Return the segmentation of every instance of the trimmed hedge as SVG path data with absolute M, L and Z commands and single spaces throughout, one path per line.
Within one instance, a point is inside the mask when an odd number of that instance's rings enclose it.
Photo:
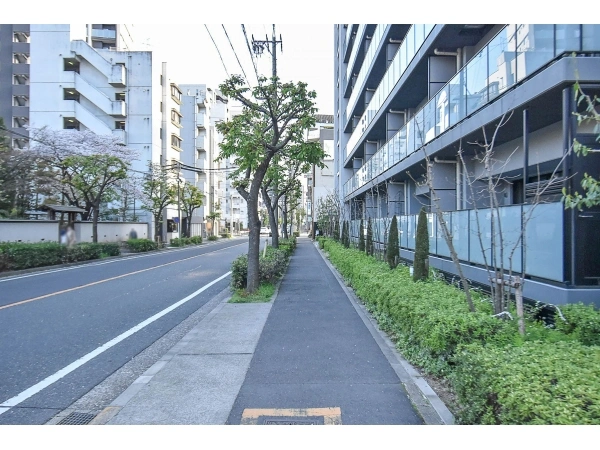
M 105 244 L 83 243 L 77 244 L 70 248 L 55 242 L 49 242 L 45 243 L 0 243 L 0 271 L 19 270 L 88 260 L 99 259 L 103 253 L 114 253 L 114 248 Z
M 101 251 L 102 255 L 107 256 L 118 256 L 121 254 L 120 245 L 117 243 L 100 243 L 98 244 L 101 248 Z
M 202 237 L 200 236 L 192 236 L 194 237 L 189 237 L 175 238 L 171 239 L 171 245 L 177 247 L 181 247 L 189 245 L 197 245 L 202 243 Z
M 459 423 L 472 424 L 569 424 L 573 425 L 600 424 L 600 346 L 585 346 L 579 342 L 559 342 L 551 343 L 536 341 L 505 348 L 492 348 L 475 345 L 466 346 L 455 356 L 459 363 L 451 378 L 460 403 L 465 406 L 457 416 Z
M 218 240 L 218 236 L 214 235 L 210 235 L 209 237 L 208 235 L 208 240 L 210 241 L 214 241 Z
M 399 266 L 393 270 L 386 264 L 353 249 L 347 249 L 330 239 L 325 239 L 323 243 L 331 261 L 377 320 L 381 329 L 388 332 L 403 356 L 429 373 L 446 378 L 457 394 L 460 407 L 456 415 L 457 423 L 469 424 L 600 424 L 600 346 L 596 346 L 600 327 L 600 312 L 591 307 L 572 305 L 560 308 L 568 322 L 557 319 L 554 330 L 528 317 L 525 338 L 519 335 L 515 322 L 493 318 L 490 300 L 475 292 L 476 313 L 469 312 L 463 291 L 438 279 L 413 282 L 406 266 Z
M 129 239 L 126 243 L 131 252 L 143 252 L 150 251 L 158 249 L 158 244 L 154 241 L 150 239 Z

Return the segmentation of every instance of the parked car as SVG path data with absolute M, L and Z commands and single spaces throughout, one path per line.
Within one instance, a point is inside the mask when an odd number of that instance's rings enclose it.
M 271 237 L 271 231 L 269 227 L 261 227 L 260 232 L 261 235 L 265 234 Z

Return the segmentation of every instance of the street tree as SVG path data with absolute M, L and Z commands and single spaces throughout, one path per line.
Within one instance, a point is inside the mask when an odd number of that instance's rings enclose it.
M 166 207 L 175 203 L 177 194 L 177 189 L 175 184 L 172 179 L 170 170 L 159 164 L 148 162 L 148 170 L 141 184 L 141 194 L 142 208 L 152 214 L 154 225 L 154 238 L 157 242 L 162 240 L 162 235 L 163 215 Z
M 258 85 L 251 90 L 245 84 L 244 78 L 238 75 L 233 75 L 219 86 L 224 96 L 241 102 L 243 106 L 242 113 L 231 120 L 218 123 L 217 130 L 223 134 L 219 159 L 233 158 L 236 169 L 230 176 L 234 181 L 233 185 L 247 203 L 249 233 L 247 282 L 246 291 L 251 294 L 259 288 L 259 262 L 260 224 L 258 208 L 258 201 L 261 186 L 274 157 L 283 156 L 290 160 L 302 160 L 308 154 L 317 153 L 310 148 L 315 146 L 320 149 L 319 143 L 297 145 L 303 143 L 306 130 L 315 124 L 315 115 L 317 111 L 315 104 L 316 92 L 308 90 L 306 83 L 281 82 L 277 77 L 272 77 L 269 83 L 265 77 L 260 77 Z
M 81 131 L 75 130 L 53 130 L 47 127 L 29 129 L 31 141 L 30 150 L 55 168 L 61 183 L 66 188 L 62 192 L 66 198 L 71 200 L 71 204 L 80 204 L 86 211 L 87 219 L 91 216 L 93 223 L 92 241 L 97 242 L 97 225 L 101 203 L 114 197 L 115 187 L 117 183 L 127 177 L 127 171 L 132 161 L 138 157 L 138 152 L 125 146 L 118 138 L 111 135 L 98 135 L 88 130 Z
M 187 216 L 187 225 L 184 233 L 186 237 L 191 237 L 191 221 L 193 212 L 204 204 L 205 194 L 193 184 L 185 182 L 182 187 L 180 194 L 180 202 L 181 208 Z
M 370 217 L 368 218 L 366 235 L 365 250 L 367 255 L 372 256 L 374 255 L 374 249 L 373 234 L 372 221 Z
M 366 249 L 365 242 L 365 234 L 364 223 L 363 219 L 360 220 L 359 231 L 358 250 L 361 252 L 365 252 L 365 247 Z
M 218 221 L 221 217 L 220 204 L 221 203 L 218 202 L 214 203 L 213 212 L 209 214 L 206 215 L 206 219 L 210 220 L 211 222 L 211 235 L 215 236 L 215 227 L 216 221 Z

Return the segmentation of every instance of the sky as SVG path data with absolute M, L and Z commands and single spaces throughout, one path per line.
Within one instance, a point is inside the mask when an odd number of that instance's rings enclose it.
M 258 74 L 270 77 L 272 72 L 272 56 L 265 50 L 261 56 L 252 58 L 248 45 L 252 48 L 252 39 L 265 41 L 271 39 L 274 25 L 277 39 L 283 42 L 277 46 L 277 73 L 283 82 L 306 82 L 309 88 L 317 93 L 316 103 L 320 114 L 333 114 L 334 79 L 333 72 L 333 47 L 334 25 L 330 24 L 244 24 L 248 43 L 246 41 L 241 24 L 142 24 L 133 22 L 134 37 L 140 49 L 153 50 L 153 61 L 167 62 L 168 77 L 178 84 L 206 84 L 216 89 L 229 75 L 236 74 L 245 75 L 250 81 L 250 86 L 256 86 L 256 76 L 253 65 L 254 58 Z

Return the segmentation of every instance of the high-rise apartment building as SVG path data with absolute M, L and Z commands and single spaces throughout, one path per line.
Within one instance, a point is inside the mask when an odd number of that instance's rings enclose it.
M 399 217 L 401 257 L 410 262 L 414 257 L 416 218 L 423 205 L 429 210 L 430 264 L 449 274 L 457 273 L 436 217 L 431 188 L 425 182 L 426 154 L 431 162 L 432 185 L 446 218 L 462 268 L 468 278 L 484 285 L 488 283 L 486 267 L 504 257 L 505 266 L 512 247 L 512 271 L 525 274 L 524 297 L 556 304 L 581 301 L 600 304 L 600 268 L 599 209 L 566 210 L 561 200 L 562 187 L 577 191 L 584 172 L 599 174 L 600 162 L 597 154 L 577 158 L 570 150 L 574 140 L 599 148 L 591 125 L 578 124 L 573 113 L 579 110 L 574 93 L 574 83 L 579 82 L 587 94 L 598 95 L 600 76 L 600 25 L 576 24 L 436 24 L 349 24 L 335 26 L 335 177 L 337 190 L 352 221 L 352 234 L 357 240 L 359 219 L 373 218 L 381 246 L 385 241 L 385 232 L 393 214 Z M 498 186 L 500 222 L 493 222 L 490 195 L 485 192 L 489 180 Z M 479 159 L 493 138 L 494 158 L 489 172 Z M 504 233 L 504 253 L 499 247 L 491 248 L 491 233 L 497 233 L 499 223 Z M 559 180 L 548 187 L 549 179 Z M 527 214 L 536 203 L 533 215 Z

